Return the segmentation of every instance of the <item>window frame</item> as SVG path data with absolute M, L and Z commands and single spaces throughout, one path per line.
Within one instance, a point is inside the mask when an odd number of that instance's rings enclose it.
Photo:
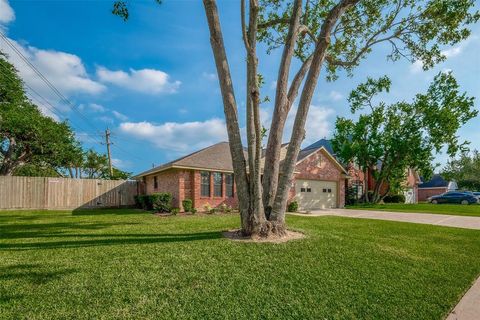
M 217 198 L 222 198 L 223 196 L 223 173 L 219 172 L 213 172 L 213 196 Z M 217 180 L 218 176 L 220 178 L 219 183 L 218 185 L 218 180 Z M 220 189 L 217 188 L 220 187 Z M 219 192 L 219 193 L 217 192 L 218 190 Z
M 201 171 L 200 174 L 200 197 L 205 198 L 210 198 L 211 194 L 211 172 L 207 171 Z M 208 195 L 203 193 L 205 192 L 207 187 L 208 189 Z M 206 182 L 208 183 L 203 183 L 205 182 L 204 179 L 206 173 Z
M 153 185 L 154 189 L 158 189 L 158 180 L 157 176 L 154 176 L 153 179 Z
M 230 174 L 225 174 L 225 178 L 224 176 L 225 182 L 225 193 L 226 197 L 233 198 L 235 194 L 234 189 L 234 177 L 233 173 L 228 173 Z M 229 183 L 229 178 L 231 178 L 231 180 Z

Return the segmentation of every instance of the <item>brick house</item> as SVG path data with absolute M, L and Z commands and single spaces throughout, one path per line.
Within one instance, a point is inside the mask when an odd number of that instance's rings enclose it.
M 428 198 L 435 195 L 439 195 L 448 191 L 457 190 L 458 188 L 456 182 L 452 181 L 448 181 L 444 179 L 441 175 L 436 174 L 428 181 L 424 181 L 418 185 L 418 201 L 427 201 Z
M 173 206 L 181 208 L 183 199 L 192 199 L 194 207 L 200 210 L 207 204 L 212 207 L 217 207 L 223 204 L 236 207 L 238 202 L 234 180 L 232 162 L 228 142 L 221 142 L 139 174 L 134 178 L 144 181 L 147 194 L 158 192 L 167 192 L 173 195 Z M 340 207 L 344 206 L 347 173 L 344 168 L 327 149 L 321 146 L 317 147 L 312 145 L 302 150 L 299 155 L 290 189 L 290 201 L 296 200 L 302 210 Z M 284 158 L 288 144 L 283 144 L 281 154 Z
M 347 169 L 349 179 L 346 180 L 345 190 L 352 192 L 352 196 L 357 199 L 361 199 L 364 194 L 365 190 L 373 190 L 375 186 L 375 180 L 370 170 L 367 173 L 367 179 L 365 179 L 365 174 L 359 167 L 352 163 L 343 166 Z M 419 184 L 421 180 L 417 172 L 411 168 L 406 173 L 406 178 L 403 184 L 406 203 L 417 203 L 419 198 Z M 321 139 L 305 149 L 322 147 L 335 157 L 335 153 L 330 140 L 326 139 Z M 388 184 L 384 184 L 379 192 L 384 193 L 388 191 Z M 377 165 L 381 166 L 381 162 Z

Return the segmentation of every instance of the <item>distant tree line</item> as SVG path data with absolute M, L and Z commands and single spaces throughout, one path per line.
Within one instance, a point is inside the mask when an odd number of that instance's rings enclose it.
M 107 157 L 93 150 L 84 150 L 67 121 L 61 122 L 43 114 L 38 107 L 27 97 L 22 81 L 13 65 L 7 61 L 5 53 L 0 52 L 0 175 L 46 176 L 78 178 L 127 179 L 131 174 L 114 167 L 112 176 L 109 172 Z
M 472 190 L 476 191 L 480 190 L 480 152 L 477 150 L 475 150 L 470 153 L 467 152 L 460 155 L 460 157 L 452 159 L 448 162 L 441 175 L 446 179 L 456 181 L 459 188 L 461 189 Z

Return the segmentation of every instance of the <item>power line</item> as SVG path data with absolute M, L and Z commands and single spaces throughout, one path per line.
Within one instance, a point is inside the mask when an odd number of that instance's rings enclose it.
M 145 159 L 138 156 L 125 149 L 124 149 L 117 144 L 112 144 L 113 148 L 114 147 L 125 154 L 129 155 L 129 156 L 137 159 L 138 160 L 144 161 Z
M 70 105 L 71 109 L 73 110 L 85 120 L 85 122 L 95 130 L 98 130 L 98 128 L 90 122 L 88 118 L 81 112 L 75 104 L 74 104 L 67 98 L 47 79 L 23 54 L 4 34 L 0 32 L 0 36 L 13 51 L 33 70 L 37 75 L 60 99 L 62 101 L 68 105 Z
M 61 119 L 63 118 L 64 120 L 69 121 L 74 125 L 73 121 L 63 115 L 61 110 L 48 101 L 48 99 L 44 97 L 29 85 L 25 82 L 22 83 L 27 87 L 27 88 L 45 102 L 43 103 L 33 96 L 30 96 L 30 98 L 46 108 L 56 116 Z M 3 71 L 5 70 L 0 69 L 0 73 L 4 76 L 9 80 L 13 82 L 15 80 L 7 73 Z M 85 130 L 82 127 L 77 124 L 76 126 L 83 131 Z M 94 142 L 101 143 L 98 139 Z

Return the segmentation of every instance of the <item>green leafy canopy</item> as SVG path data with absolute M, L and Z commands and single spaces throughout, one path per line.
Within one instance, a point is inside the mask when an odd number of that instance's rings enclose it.
M 371 170 L 377 183 L 387 182 L 393 185 L 399 185 L 409 168 L 415 169 L 428 178 L 432 173 L 433 169 L 434 152 L 440 152 L 444 146 L 448 155 L 453 156 L 458 153 L 467 150 L 468 143 L 460 141 L 457 133 L 461 126 L 471 119 L 477 116 L 478 112 L 474 107 L 474 99 L 459 91 L 459 85 L 451 73 L 438 73 L 425 93 L 416 95 L 411 103 L 403 101 L 388 105 L 382 102 L 375 104 L 372 99 L 381 92 L 388 92 L 390 85 L 390 80 L 386 77 L 375 79 L 369 79 L 350 94 L 349 98 L 352 114 L 359 113 L 357 121 L 340 117 L 336 120 L 336 130 L 334 134 L 333 146 L 338 156 L 346 163 L 354 162 L 362 168 Z
M 479 20 L 480 13 L 470 11 L 475 4 L 475 0 L 362 0 L 346 11 L 334 28 L 326 59 L 328 72 L 327 80 L 336 80 L 338 68 L 345 69 L 350 76 L 353 70 L 372 50 L 374 46 L 382 44 L 391 48 L 387 58 L 394 61 L 404 58 L 412 62 L 421 61 L 425 70 L 446 59 L 441 50 L 442 46 L 451 46 L 470 36 L 469 25 Z M 259 40 L 267 43 L 269 52 L 284 45 L 292 8 L 292 1 L 280 0 L 260 0 L 260 24 Z M 313 53 L 321 28 L 328 13 L 338 1 L 326 0 L 306 0 L 301 20 L 302 24 L 295 53 L 298 58 L 304 61 Z

